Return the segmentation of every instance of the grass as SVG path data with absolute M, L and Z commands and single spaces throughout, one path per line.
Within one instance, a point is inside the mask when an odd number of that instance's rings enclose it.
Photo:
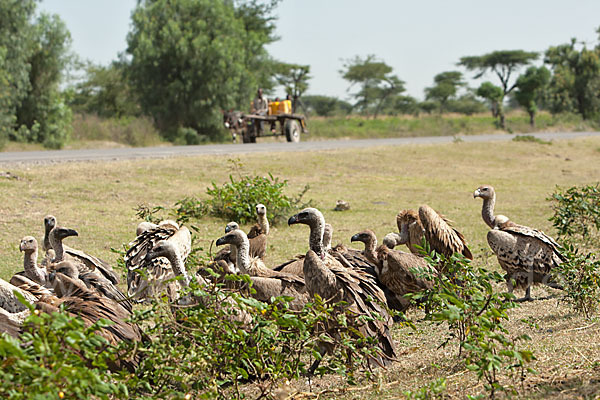
M 491 257 L 486 241 L 487 228 L 481 219 L 481 202 L 472 198 L 472 191 L 482 184 L 494 184 L 498 195 L 497 212 L 509 216 L 513 221 L 541 229 L 552 235 L 548 197 L 557 185 L 564 187 L 598 183 L 598 137 L 556 141 L 550 147 L 528 142 L 513 142 L 486 144 L 460 142 L 443 145 L 420 145 L 333 151 L 239 156 L 248 174 L 273 175 L 289 181 L 289 195 L 295 194 L 308 183 L 311 188 L 305 197 L 313 199 L 335 229 L 333 241 L 348 244 L 351 235 L 365 228 L 373 229 L 379 238 L 395 229 L 395 215 L 402 208 L 414 208 L 426 203 L 448 216 L 469 241 L 476 263 L 498 269 L 495 258 Z M 20 179 L 0 179 L 0 277 L 7 279 L 22 267 L 22 256 L 17 249 L 21 237 L 34 234 L 40 241 L 43 231 L 43 216 L 53 213 L 61 225 L 77 229 L 80 237 L 65 240 L 70 246 L 82 249 L 114 263 L 116 256 L 110 249 L 120 247 L 134 238 L 137 223 L 134 208 L 141 204 L 169 206 L 187 196 L 206 197 L 205 191 L 212 180 L 222 184 L 230 173 L 226 157 L 206 156 L 155 160 L 71 163 L 67 164 L 0 166 L 0 170 L 10 172 Z M 530 303 L 511 311 L 510 334 L 528 333 L 533 337 L 530 345 L 537 358 L 533 366 L 539 373 L 524 380 L 521 394 L 530 398 L 565 398 L 591 396 L 600 392 L 600 344 L 597 339 L 600 329 L 598 319 L 586 320 L 552 299 Z M 405 390 L 414 390 L 440 377 L 447 377 L 447 392 L 452 399 L 483 392 L 482 384 L 460 362 L 455 348 L 437 349 L 446 328 L 417 321 L 416 331 L 400 326 L 393 327 L 401 360 L 381 375 L 378 385 L 365 382 L 345 393 L 339 391 L 340 383 L 337 377 L 317 378 L 309 388 L 305 382 L 291 382 L 292 390 L 337 390 L 320 398 L 357 398 L 366 399 L 399 398 Z M 271 266 L 307 250 L 309 230 L 303 226 L 277 226 L 272 229 L 266 263 Z M 207 250 L 222 233 L 226 221 L 207 218 L 193 224 L 199 230 L 195 235 L 196 244 Z M 351 209 L 343 212 L 333 212 L 337 199 L 349 201 Z M 418 310 L 409 315 L 415 322 L 422 317 Z M 546 289 L 536 288 L 533 296 L 544 296 Z

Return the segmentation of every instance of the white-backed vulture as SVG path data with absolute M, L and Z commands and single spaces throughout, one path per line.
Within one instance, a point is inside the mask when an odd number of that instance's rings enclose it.
M 473 193 L 474 198 L 479 197 L 483 199 L 482 212 L 483 221 L 491 228 L 487 235 L 488 244 L 497 257 L 499 264 L 506 272 L 506 279 L 509 292 L 512 292 L 515 287 L 526 290 L 526 295 L 518 301 L 532 300 L 530 293 L 532 284 L 542 283 L 555 288 L 562 288 L 557 282 L 552 281 L 551 270 L 557 267 L 565 260 L 560 251 L 560 247 L 556 241 L 539 230 L 514 223 L 504 216 L 500 215 L 494 215 L 496 196 L 494 188 L 488 184 L 480 187 Z
M 23 265 L 24 269 L 24 275 L 33 281 L 43 286 L 47 284 L 47 280 L 48 274 L 46 268 L 39 266 L 37 262 L 38 256 L 38 244 L 36 239 L 32 236 L 26 236 L 20 240 L 19 250 L 24 253 L 24 261 Z
M 322 241 L 325 221 L 321 212 L 314 208 L 307 208 L 288 219 L 288 225 L 299 224 L 305 224 L 310 227 L 309 244 L 310 249 L 304 258 L 304 277 L 308 291 L 313 296 L 317 294 L 326 301 L 331 302 L 345 301 L 349 310 L 355 315 L 374 315 L 379 317 L 369 321 L 365 321 L 358 318 L 353 320 L 356 329 L 366 337 L 371 337 L 377 340 L 379 356 L 371 361 L 378 365 L 386 365 L 396 359 L 395 346 L 389 329 L 392 319 L 387 312 L 385 297 L 381 289 L 377 286 L 372 277 L 362 271 L 344 267 L 333 257 L 325 251 Z M 311 373 L 315 369 L 316 365 L 311 366 Z M 328 350 L 324 347 L 321 351 Z M 336 332 L 331 332 L 334 336 Z
M 256 205 L 257 223 L 252 226 L 248 232 L 247 236 L 250 242 L 250 246 L 249 253 L 252 258 L 256 257 L 264 259 L 267 247 L 267 237 L 270 230 L 270 226 L 266 214 L 266 207 L 261 204 Z M 226 225 L 225 234 L 232 230 L 239 229 L 239 225 L 235 222 L 231 222 Z M 232 255 L 234 260 L 236 255 Z
M 448 257 L 455 253 L 461 253 L 467 258 L 473 260 L 472 254 L 468 248 L 464 236 L 457 230 L 451 226 L 451 222 L 441 214 L 426 205 L 422 205 L 419 209 L 418 214 L 413 210 L 404 210 L 397 215 L 397 222 L 400 233 L 401 244 L 406 244 L 412 253 L 416 254 L 420 254 L 420 250 L 416 246 L 421 246 L 423 235 L 431 249 L 438 253 Z
M 81 274 L 73 262 L 69 261 L 61 261 L 63 262 L 53 264 L 50 268 L 57 273 L 60 273 L 72 279 L 82 281 L 88 289 L 96 290 L 100 294 L 121 304 L 128 312 L 132 312 L 132 304 L 126 296 L 110 281 L 100 274 L 90 272 Z M 64 288 L 54 286 L 56 295 L 60 298 L 69 294 L 64 292 Z
M 127 269 L 127 293 L 131 298 L 141 300 L 166 290 L 169 297 L 174 299 L 180 288 L 180 283 L 171 279 L 178 275 L 173 269 L 171 262 L 164 257 L 147 258 L 147 255 L 159 241 L 166 240 L 172 243 L 177 249 L 177 253 L 183 263 L 191 251 L 191 234 L 187 227 L 179 227 L 175 221 L 165 220 L 154 228 L 144 230 L 130 243 L 130 247 L 124 258 Z
M 350 241 L 359 241 L 365 243 L 365 248 L 364 252 L 371 262 L 375 264 L 377 273 L 379 280 L 398 296 L 403 296 L 409 293 L 414 293 L 433 288 L 433 283 L 429 277 L 436 273 L 423 258 L 413 254 L 400 251 L 393 250 L 384 245 L 377 247 L 377 240 L 373 231 L 369 230 L 355 234 Z M 408 301 L 406 301 L 404 306 L 408 307 Z
M 44 218 L 44 225 L 45 233 L 43 241 L 47 254 L 50 248 L 55 252 L 54 257 L 51 261 L 61 261 L 70 257 L 85 265 L 89 270 L 96 270 L 115 285 L 119 283 L 119 278 L 109 263 L 99 258 L 76 249 L 70 247 L 63 244 L 61 239 L 60 241 L 61 251 L 65 254 L 59 258 L 54 247 L 54 243 L 51 237 L 51 232 L 57 225 L 56 217 L 49 215 Z M 78 236 L 77 232 L 73 230 L 74 233 L 70 236 Z
M 301 277 L 291 274 L 281 272 L 277 272 L 266 267 L 261 259 L 257 257 L 251 258 L 249 254 L 249 241 L 245 233 L 238 229 L 230 232 L 217 240 L 216 245 L 223 245 L 228 244 L 236 249 L 237 259 L 235 264 L 239 266 L 240 273 L 249 275 L 253 283 L 252 287 L 257 291 L 250 296 L 265 302 L 270 302 L 271 297 L 288 296 L 295 298 L 290 303 L 290 309 L 301 309 L 308 302 L 309 298 L 304 281 Z

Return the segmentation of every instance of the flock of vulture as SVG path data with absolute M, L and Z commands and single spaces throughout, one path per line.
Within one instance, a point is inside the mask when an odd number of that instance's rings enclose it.
M 266 207 L 260 203 L 256 208 L 258 223 L 246 234 L 235 221 L 226 225 L 224 235 L 215 242 L 220 248 L 211 266 L 223 274 L 248 274 L 254 289 L 251 294 L 245 283 L 228 283 L 227 290 L 236 290 L 268 303 L 273 297 L 285 295 L 293 298 L 289 307 L 299 310 L 317 294 L 326 302 L 341 303 L 351 316 L 378 315 L 375 319 L 356 318 L 351 321 L 361 335 L 373 338 L 379 345 L 370 361 L 374 365 L 386 365 L 396 359 L 396 350 L 390 333 L 391 319 L 388 309 L 404 311 L 411 305 L 405 295 L 434 287 L 430 277 L 437 271 L 424 260 L 421 245 L 425 239 L 431 250 L 448 257 L 458 252 L 468 259 L 473 258 L 464 237 L 445 217 L 426 205 L 421 206 L 418 211 L 404 210 L 397 215 L 398 232 L 387 234 L 379 247 L 374 231 L 366 230 L 355 234 L 350 241 L 364 243 L 363 251 L 341 245 L 331 246 L 333 229 L 318 209 L 308 208 L 289 218 L 288 225 L 302 224 L 309 226 L 308 252 L 269 269 L 264 263 L 269 227 Z M 202 269 L 192 276 L 186 269 L 186 259 L 191 251 L 191 235 L 189 230 L 168 219 L 158 224 L 143 222 L 138 225 L 136 235 L 125 256 L 127 271 L 127 288 L 125 294 L 118 286 L 119 280 L 109 263 L 63 244 L 63 239 L 78 235 L 76 231 L 58 225 L 55 217 L 47 216 L 44 220 L 45 231 L 42 248 L 45 252 L 43 259 L 38 261 L 38 243 L 33 236 L 24 237 L 19 244 L 24 256 L 24 270 L 14 275 L 9 282 L 0 279 L 0 331 L 16 336 L 20 334 L 23 322 L 30 312 L 15 296 L 16 291 L 36 307 L 35 313 L 57 311 L 61 304 L 68 313 L 79 316 L 89 325 L 101 318 L 114 322 L 100 333 L 112 343 L 141 340 L 144 335 L 140 328 L 129 321 L 133 305 L 165 292 L 172 301 L 181 304 L 201 303 L 204 299 L 180 293 L 194 279 L 202 286 L 215 274 L 204 274 Z M 550 277 L 550 271 L 564 261 L 557 243 L 541 231 L 514 223 L 505 216 L 494 214 L 495 190 L 487 184 L 478 188 L 472 195 L 483 199 L 482 217 L 490 229 L 487 235 L 488 243 L 505 272 L 508 288 L 511 293 L 515 287 L 527 291 L 521 301 L 531 300 L 530 290 L 532 283 L 543 283 L 553 287 L 559 287 Z M 249 324 L 251 319 L 242 309 L 231 317 L 243 324 Z M 122 360 L 121 368 L 135 369 L 136 360 Z M 394 250 L 404 243 L 410 252 Z M 319 350 L 324 353 L 331 350 L 324 342 Z

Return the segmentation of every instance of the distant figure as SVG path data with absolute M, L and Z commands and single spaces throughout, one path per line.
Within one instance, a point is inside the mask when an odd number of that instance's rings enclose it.
M 262 116 L 266 116 L 268 112 L 268 102 L 267 98 L 263 94 L 262 88 L 258 88 L 256 96 L 252 103 L 252 108 L 251 113 Z M 257 133 L 262 132 L 263 130 L 263 121 L 255 120 L 255 129 Z

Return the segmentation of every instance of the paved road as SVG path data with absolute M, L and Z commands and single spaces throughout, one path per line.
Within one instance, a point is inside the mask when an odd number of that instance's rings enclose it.
M 434 136 L 426 137 L 350 140 L 308 141 L 297 143 L 278 142 L 272 143 L 204 145 L 200 146 L 180 146 L 133 148 L 101 149 L 71 150 L 20 152 L 0 152 L 0 165 L 20 163 L 32 164 L 81 161 L 95 161 L 161 158 L 183 156 L 206 155 L 229 155 L 267 152 L 310 151 L 373 147 L 378 146 L 394 146 L 412 144 L 430 144 L 451 143 L 456 139 L 452 136 Z M 565 139 L 586 136 L 600 136 L 600 132 L 560 132 L 558 133 L 537 133 L 532 135 L 538 138 L 546 140 Z M 516 136 L 509 134 L 486 134 L 484 135 L 475 135 L 459 136 L 463 142 L 490 142 L 511 140 Z

